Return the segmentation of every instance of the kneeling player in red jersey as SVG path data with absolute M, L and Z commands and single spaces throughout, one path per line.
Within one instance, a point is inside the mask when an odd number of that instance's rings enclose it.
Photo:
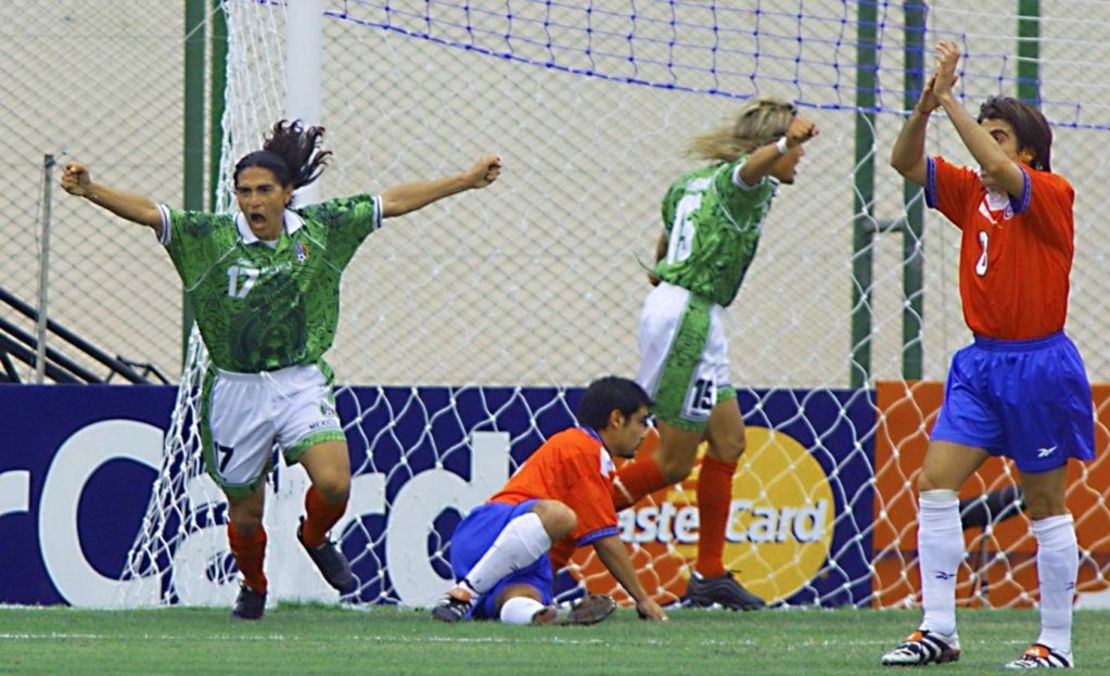
M 592 545 L 601 561 L 635 601 L 640 616 L 655 620 L 667 620 L 666 613 L 643 589 L 623 543 L 619 539 L 616 513 L 612 499 L 613 456 L 627 458 L 632 456 L 648 431 L 650 397 L 632 380 L 608 376 L 591 383 L 583 395 L 577 416 L 580 426 L 565 430 L 548 439 L 491 499 L 471 512 L 457 527 L 451 541 L 451 563 L 457 583 L 435 606 L 432 617 L 449 623 L 465 619 L 498 619 L 509 624 L 590 624 L 606 618 L 616 606 L 608 596 L 588 595 L 569 608 L 558 608 L 553 604 L 553 576 L 548 552 L 554 542 L 571 536 L 578 546 Z

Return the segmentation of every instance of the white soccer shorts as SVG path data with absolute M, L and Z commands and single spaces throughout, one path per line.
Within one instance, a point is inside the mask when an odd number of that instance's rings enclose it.
M 647 296 L 640 319 L 638 337 L 642 362 L 636 379 L 655 401 L 654 412 L 657 418 L 682 429 L 704 430 L 715 403 L 736 397 L 730 381 L 727 341 L 722 324 L 722 307 L 678 286 L 662 282 Z
M 229 496 L 250 494 L 257 488 L 272 465 L 272 454 L 275 446 L 281 450 L 287 464 L 296 463 L 308 448 L 324 441 L 345 439 L 328 379 L 317 365 L 289 367 L 269 372 L 244 374 L 217 370 L 213 380 L 206 384 L 202 410 L 202 435 L 208 472 Z

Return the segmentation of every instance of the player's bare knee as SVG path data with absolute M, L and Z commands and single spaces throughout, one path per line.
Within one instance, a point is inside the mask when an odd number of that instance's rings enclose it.
M 555 500 L 541 500 L 534 506 L 532 511 L 538 515 L 545 530 L 552 540 L 560 540 L 572 534 L 577 526 L 577 517 L 574 511 L 562 502 Z
M 667 468 L 662 472 L 663 476 L 668 480 L 668 483 L 678 483 L 688 478 L 692 472 L 693 467 L 693 463 L 681 463 Z
M 699 446 L 703 438 L 704 431 L 689 430 L 668 425 L 660 421 L 660 443 L 653 456 L 662 477 L 669 483 L 677 483 L 687 478 L 692 471 L 696 459 Z
M 251 536 L 261 526 L 264 512 L 264 501 L 261 494 L 256 492 L 255 494 L 239 497 L 229 497 L 228 504 L 228 519 L 236 531 L 244 536 Z
M 228 518 L 236 532 L 242 536 L 249 537 L 253 535 L 262 524 L 262 513 L 261 509 L 245 508 L 236 509 L 230 508 L 228 514 Z
M 712 439 L 709 444 L 708 453 L 710 456 L 727 463 L 734 463 L 738 461 L 746 449 L 746 439 L 742 434 L 734 437 L 728 437 L 724 439 Z
M 334 475 L 325 477 L 313 484 L 321 497 L 329 504 L 339 504 L 348 501 L 350 486 L 350 477 L 339 473 Z
M 692 471 L 696 455 L 696 449 L 694 453 L 667 453 L 656 456 L 656 464 L 658 465 L 661 476 L 669 483 L 677 483 L 686 479 Z
M 334 505 L 342 504 L 347 502 L 349 498 L 349 484 L 340 487 L 336 487 L 329 490 L 320 490 L 322 496 L 327 503 Z

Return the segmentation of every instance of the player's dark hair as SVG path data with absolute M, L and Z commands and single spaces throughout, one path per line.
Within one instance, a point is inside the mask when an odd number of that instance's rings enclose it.
M 650 397 L 639 384 L 632 380 L 616 376 L 607 376 L 594 381 L 588 386 L 579 403 L 577 418 L 580 424 L 599 430 L 608 428 L 610 415 L 613 410 L 618 410 L 626 417 L 630 416 L 642 407 L 650 407 L 653 403 Z
M 283 119 L 274 124 L 272 132 L 266 139 L 261 150 L 250 153 L 239 160 L 234 169 L 234 182 L 237 187 L 240 173 L 248 167 L 260 167 L 272 171 L 281 186 L 291 186 L 295 189 L 308 185 L 318 178 L 332 153 L 318 149 L 325 129 L 318 125 L 305 130 L 300 120 L 289 121 Z
M 1035 169 L 1041 171 L 1051 171 L 1050 159 L 1051 155 L 1052 131 L 1044 115 L 1032 105 L 1009 96 L 995 96 L 987 99 L 981 106 L 977 120 L 980 124 L 984 119 L 1002 120 L 1008 122 L 1014 129 L 1018 149 L 1030 151 L 1033 155 L 1030 165 Z

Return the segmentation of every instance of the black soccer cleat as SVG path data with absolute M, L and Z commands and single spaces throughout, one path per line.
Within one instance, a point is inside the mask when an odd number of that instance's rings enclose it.
M 455 623 L 466 619 L 474 605 L 475 599 L 468 591 L 460 587 L 456 586 L 441 598 L 432 609 L 432 615 L 435 620 L 448 623 Z
M 327 540 L 317 547 L 311 548 L 305 544 L 302 537 L 304 520 L 303 516 L 297 530 L 297 539 L 301 544 L 328 584 L 338 591 L 342 595 L 346 595 L 355 591 L 356 583 L 349 563 L 335 543 Z
M 232 611 L 232 619 L 254 621 L 262 619 L 265 610 L 266 598 L 266 593 L 261 593 L 256 591 L 245 584 L 241 584 L 239 593 Z
M 764 600 L 746 589 L 728 572 L 714 578 L 705 578 L 694 572 L 688 582 L 686 593 L 683 599 L 683 605 L 695 607 L 710 607 L 719 606 L 727 609 L 748 611 L 762 609 L 766 605 Z

